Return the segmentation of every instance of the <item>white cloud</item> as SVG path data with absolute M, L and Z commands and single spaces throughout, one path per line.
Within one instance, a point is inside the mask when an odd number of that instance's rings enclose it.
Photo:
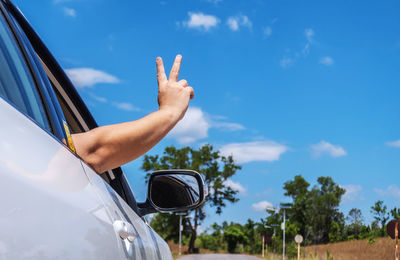
M 302 51 L 303 55 L 306 56 L 309 54 L 311 45 L 312 44 L 314 43 L 314 37 L 315 33 L 314 33 L 313 29 L 308 28 L 307 30 L 306 28 L 304 33 L 307 40 L 307 42 L 303 48 Z
M 222 121 L 227 118 L 218 116 L 211 116 L 202 111 L 202 109 L 197 107 L 189 108 L 184 117 L 172 130 L 168 136 L 177 140 L 179 144 L 189 144 L 208 137 L 208 130 L 211 128 L 216 128 L 223 131 L 238 131 L 246 129 L 243 125 L 236 123 Z
M 265 201 L 260 201 L 260 202 L 252 204 L 252 209 L 259 212 L 263 212 L 266 211 L 267 208 L 273 208 L 273 204 L 271 202 Z
M 136 107 L 132 104 L 128 102 L 112 102 L 108 100 L 108 99 L 104 97 L 98 96 L 90 92 L 88 93 L 90 97 L 99 102 L 111 105 L 119 109 L 127 111 L 140 111 L 141 109 Z
M 340 146 L 331 144 L 331 143 L 324 141 L 322 141 L 318 143 L 310 146 L 314 157 L 319 157 L 324 154 L 330 155 L 332 157 L 339 157 L 347 155 L 347 152 Z
M 387 196 L 392 197 L 400 201 L 400 188 L 396 185 L 394 184 L 389 186 L 384 190 L 376 188 L 374 188 L 374 191 L 379 195 L 384 197 Z
M 55 4 L 59 4 L 62 3 L 71 2 L 75 0 L 53 0 L 54 5 Z
M 207 31 L 211 28 L 217 26 L 220 21 L 219 20 L 216 16 L 204 14 L 200 12 L 201 13 L 196 13 L 190 12 L 188 13 L 189 17 L 189 20 L 185 22 L 182 23 L 189 28 L 203 29 L 203 30 Z
M 211 126 L 207 120 L 206 121 L 205 115 L 201 109 L 196 107 L 190 107 L 187 111 L 184 117 L 172 130 L 169 134 L 169 137 L 176 139 L 180 144 L 187 144 L 192 143 L 200 139 L 204 139 L 204 138 L 208 137 L 208 131 Z
M 215 121 L 211 122 L 212 127 L 222 129 L 220 130 L 234 131 L 243 130 L 246 128 L 242 125 L 237 123 L 226 122 L 222 122 Z
M 235 161 L 240 164 L 245 163 L 257 161 L 266 161 L 270 162 L 274 161 L 279 160 L 280 156 L 288 150 L 288 147 L 285 146 L 272 141 L 262 141 L 258 142 L 236 143 L 232 143 L 224 146 L 220 149 L 221 155 L 228 156 L 232 155 Z
M 247 189 L 240 184 L 239 182 L 235 182 L 229 179 L 228 178 L 225 182 L 224 180 L 224 185 L 225 185 L 242 194 L 246 194 L 247 193 Z
M 64 7 L 63 10 L 65 15 L 72 17 L 76 17 L 76 10 L 71 8 Z
M 237 31 L 239 30 L 241 26 L 250 28 L 252 27 L 252 23 L 247 16 L 243 15 L 236 15 L 238 16 L 233 16 L 228 18 L 226 23 L 232 31 Z
M 285 57 L 280 60 L 280 66 L 283 68 L 287 68 L 293 65 L 299 59 L 307 57 L 310 52 L 311 46 L 315 43 L 314 39 L 315 33 L 313 29 L 309 28 L 308 28 L 304 30 L 304 35 L 306 38 L 306 42 L 304 46 L 301 50 L 296 51 L 295 53 L 291 55 L 293 57 Z
M 304 33 L 308 42 L 311 43 L 313 43 L 314 39 L 313 40 L 315 33 L 313 30 L 314 29 L 308 28 L 306 28 Z
M 229 18 L 227 21 L 227 25 L 229 26 L 231 30 L 236 31 L 239 29 L 239 23 L 237 19 L 233 18 Z
M 99 83 L 118 83 L 119 79 L 105 72 L 91 68 L 75 68 L 71 69 L 67 69 L 65 70 L 67 74 L 76 87 L 80 88 L 91 87 Z
M 217 4 L 223 1 L 224 0 L 205 0 L 208 2 L 215 4 Z
M 272 28 L 269 26 L 265 28 L 264 28 L 263 32 L 264 36 L 268 37 L 271 36 L 272 32 Z
M 94 99 L 102 103 L 107 103 L 108 101 L 106 98 L 98 96 L 92 93 L 89 93 L 90 96 Z
M 286 58 L 288 57 L 281 59 L 280 62 L 280 66 L 283 68 L 287 68 L 293 65 L 294 64 L 294 60 L 291 58 Z
M 310 50 L 311 43 L 307 42 L 303 48 L 302 50 L 302 54 L 305 56 L 307 56 L 309 54 Z
M 112 102 L 112 105 L 118 108 L 119 109 L 127 111 L 140 111 L 140 109 L 134 106 L 130 103 L 126 102 Z
M 386 142 L 386 145 L 389 146 L 397 148 L 400 148 L 400 140 L 396 140 L 394 141 Z
M 355 185 L 349 184 L 351 185 L 346 185 L 340 186 L 345 189 L 345 193 L 343 196 L 343 202 L 345 203 L 355 201 L 359 201 L 364 200 L 364 198 L 361 194 L 362 190 L 362 186 L 360 185 Z
M 319 65 L 320 64 L 327 66 L 330 66 L 334 64 L 334 60 L 329 56 L 324 56 L 326 57 L 322 57 L 319 61 Z

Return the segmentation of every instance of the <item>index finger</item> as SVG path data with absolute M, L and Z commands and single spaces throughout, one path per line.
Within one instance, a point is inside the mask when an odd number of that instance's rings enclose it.
M 159 83 L 162 82 L 167 81 L 167 77 L 166 76 L 162 59 L 159 57 L 158 56 L 156 60 L 157 70 L 157 79 Z
M 169 76 L 169 80 L 178 81 L 179 74 L 182 58 L 182 56 L 181 55 L 177 55 L 176 57 L 173 65 Z

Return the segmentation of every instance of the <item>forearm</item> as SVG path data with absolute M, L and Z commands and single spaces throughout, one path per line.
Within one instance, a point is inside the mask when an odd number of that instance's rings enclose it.
M 184 115 L 188 107 L 190 99 L 194 97 L 193 89 L 189 86 L 186 80 L 182 80 L 178 82 L 179 70 L 182 58 L 180 55 L 177 55 L 168 80 L 166 76 L 162 59 L 158 57 L 156 61 L 157 66 L 158 96 L 159 110 L 150 114 L 145 117 L 138 120 L 120 124 L 100 127 L 85 133 L 72 135 L 72 139 L 75 144 L 77 154 L 87 163 L 90 165 L 99 173 L 118 167 L 131 161 L 144 154 L 160 141 L 175 125 Z
M 165 109 L 154 112 L 138 120 L 114 125 L 99 127 L 88 132 L 79 134 L 71 135 L 75 144 L 77 153 L 81 158 L 91 166 L 99 173 L 118 167 L 131 161 L 139 157 L 148 151 L 162 139 L 175 125 L 179 120 L 179 115 L 171 111 Z

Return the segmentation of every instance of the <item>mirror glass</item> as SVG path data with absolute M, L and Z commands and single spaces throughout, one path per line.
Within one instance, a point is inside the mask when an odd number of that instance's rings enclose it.
M 160 208 L 166 209 L 171 208 L 178 208 L 191 206 L 195 205 L 199 203 L 200 195 L 200 186 L 197 179 L 193 176 L 181 174 L 167 174 L 153 177 L 151 188 L 150 197 L 154 205 Z

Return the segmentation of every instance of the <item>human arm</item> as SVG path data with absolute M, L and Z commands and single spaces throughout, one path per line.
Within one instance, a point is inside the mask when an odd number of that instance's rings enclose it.
M 118 167 L 135 159 L 144 154 L 160 141 L 176 124 L 184 115 L 188 107 L 190 99 L 194 96 L 193 90 L 185 80 L 178 81 L 179 73 L 182 58 L 179 54 L 175 60 L 168 79 L 167 78 L 164 70 L 164 66 L 161 58 L 157 58 L 156 62 L 157 66 L 158 96 L 159 110 L 156 111 L 140 119 L 124 123 L 99 127 L 87 132 L 72 135 L 77 154 L 97 172 L 100 173 Z

